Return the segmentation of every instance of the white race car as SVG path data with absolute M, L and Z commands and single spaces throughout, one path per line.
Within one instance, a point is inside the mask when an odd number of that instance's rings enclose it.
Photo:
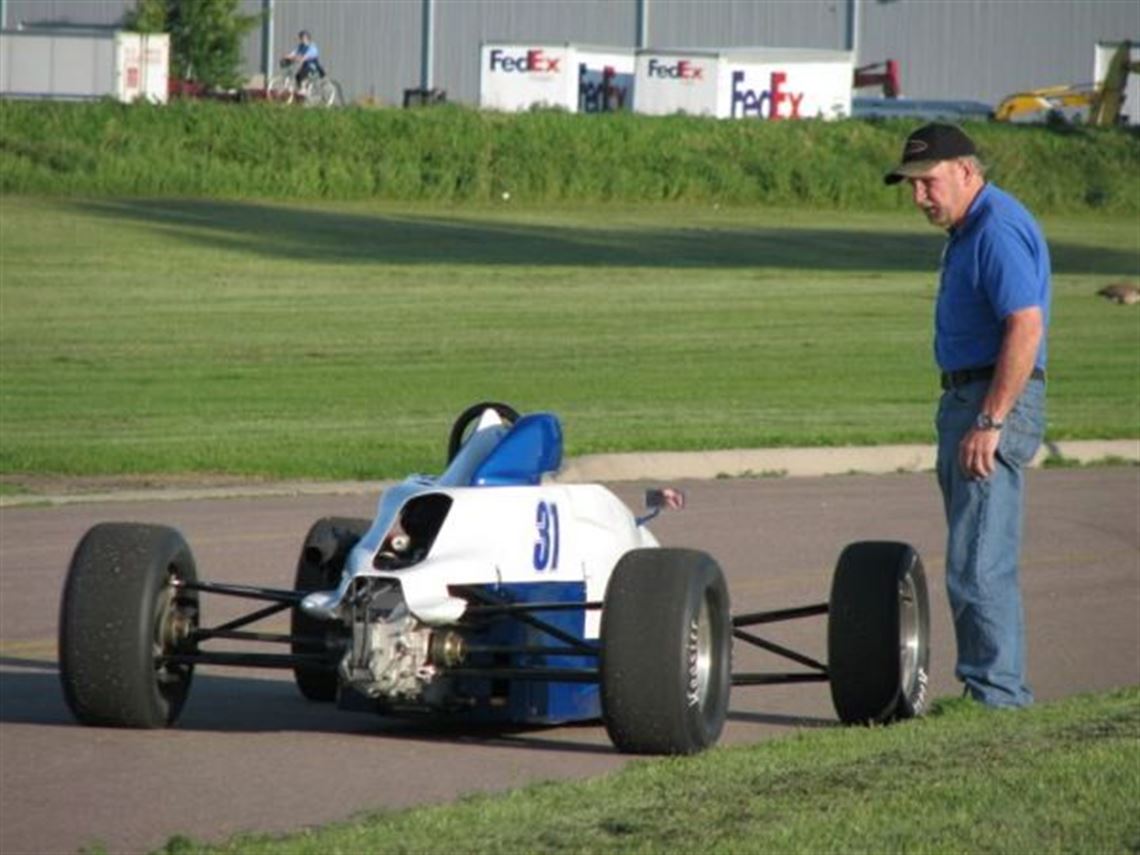
M 507 405 L 489 402 L 466 409 L 451 431 L 446 469 L 437 477 L 414 475 L 382 493 L 374 520 L 327 518 L 314 523 L 305 540 L 290 591 L 198 581 L 189 545 L 172 527 L 106 522 L 90 529 L 75 550 L 63 593 L 59 646 L 65 700 L 80 723 L 105 726 L 164 727 L 177 721 L 196 665 L 291 668 L 305 698 L 391 715 L 432 713 L 481 722 L 542 724 L 601 719 L 619 751 L 674 754 L 697 752 L 719 739 L 733 686 L 829 680 L 836 711 L 843 722 L 886 722 L 923 713 L 927 702 L 929 612 L 923 567 L 915 550 L 898 542 L 851 543 L 840 556 L 827 604 L 731 616 L 727 586 L 717 562 L 703 551 L 662 547 L 645 525 L 663 508 L 680 506 L 684 496 L 672 489 L 648 491 L 646 516 L 636 517 L 612 492 L 597 484 L 560 484 L 551 479 L 562 463 L 561 425 L 552 413 L 518 414 Z M 747 626 L 828 614 L 828 664 L 758 637 Z M 733 638 L 795 662 L 804 670 L 789 673 L 731 673 Z M 242 618 L 207 628 L 201 618 L 201 593 L 268 602 Z M 244 627 L 288 609 L 292 618 L 290 633 L 251 632 Z M 214 649 L 217 641 L 287 645 L 288 654 Z

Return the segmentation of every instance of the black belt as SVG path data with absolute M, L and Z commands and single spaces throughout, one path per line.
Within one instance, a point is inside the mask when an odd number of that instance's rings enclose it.
M 946 390 L 956 388 L 978 381 L 993 379 L 996 369 L 994 365 L 977 368 L 973 368 L 941 373 L 941 389 Z M 1046 376 L 1044 369 L 1035 367 L 1031 372 L 1030 379 L 1045 380 Z

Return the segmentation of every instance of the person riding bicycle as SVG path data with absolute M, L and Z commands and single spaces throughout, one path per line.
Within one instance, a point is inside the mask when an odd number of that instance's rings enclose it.
M 299 88 L 306 79 L 315 74 L 321 78 L 325 78 L 325 72 L 319 61 L 319 50 L 316 44 L 312 41 L 310 33 L 305 29 L 298 33 L 299 43 L 293 51 L 282 58 L 286 62 L 295 62 L 300 64 L 295 77 L 296 82 Z

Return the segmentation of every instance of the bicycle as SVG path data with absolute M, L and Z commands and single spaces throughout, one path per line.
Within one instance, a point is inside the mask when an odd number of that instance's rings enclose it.
M 302 79 L 299 86 L 296 77 L 300 64 L 286 60 L 281 63 L 282 71 L 272 76 L 267 85 L 266 94 L 267 100 L 289 104 L 297 102 L 310 107 L 330 107 L 343 105 L 343 93 L 339 83 L 326 75 L 311 74 Z

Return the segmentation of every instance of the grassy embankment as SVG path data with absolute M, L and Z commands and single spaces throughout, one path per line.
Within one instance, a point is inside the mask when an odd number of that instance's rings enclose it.
M 553 112 L 497 114 L 464 109 L 315 111 L 267 105 L 178 103 L 162 108 L 145 105 L 31 103 L 0 101 L 0 190 L 7 193 L 303 199 L 484 203 L 497 201 L 505 190 L 518 202 L 714 203 L 803 209 L 900 210 L 909 206 L 904 193 L 888 192 L 880 185 L 883 170 L 897 158 L 902 138 L 915 122 L 729 122 L 694 117 L 590 116 Z M 1140 214 L 1140 137 L 1127 131 L 1047 128 L 973 122 L 967 126 L 978 142 L 996 180 L 1019 195 L 1037 214 L 1101 212 Z
M 569 452 L 929 441 L 935 379 L 929 351 L 930 312 L 941 240 L 908 206 L 904 192 L 880 186 L 881 170 L 894 159 L 902 127 L 858 123 L 767 126 L 672 118 L 481 115 L 463 110 L 322 113 L 198 104 L 159 109 L 0 103 L 0 259 L 0 474 L 230 473 L 265 477 L 376 478 L 438 468 L 449 420 L 474 399 L 496 398 L 563 416 Z M 1058 135 L 1043 129 L 977 127 L 1010 182 L 1029 170 L 1052 244 L 1055 275 L 1050 434 L 1054 439 L 1140 436 L 1140 314 L 1093 296 L 1104 283 L 1140 276 L 1140 162 L 1136 138 L 1127 134 Z M 512 200 L 490 202 L 510 176 Z
M 308 853 L 541 852 L 739 853 L 746 852 L 1126 853 L 1140 850 L 1140 692 L 1136 687 L 1099 695 L 1073 698 L 1019 712 L 987 712 L 966 701 L 942 702 L 930 718 L 888 728 L 820 730 L 757 745 L 719 749 L 691 758 L 640 761 L 606 778 L 574 783 L 546 783 L 500 795 L 474 795 L 452 805 L 382 813 L 281 838 L 247 835 L 215 847 L 176 837 L 163 850 L 166 854 L 221 853 L 304 855 Z

